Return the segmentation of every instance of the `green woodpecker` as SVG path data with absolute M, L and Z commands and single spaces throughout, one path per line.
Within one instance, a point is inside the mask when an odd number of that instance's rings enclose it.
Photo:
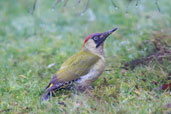
M 46 91 L 44 95 L 43 93 L 41 100 L 47 100 L 49 97 L 51 92 L 55 90 L 58 90 L 72 87 L 73 85 L 74 87 L 75 88 L 81 90 L 91 87 L 92 82 L 94 81 L 103 73 L 105 66 L 104 49 L 103 51 L 104 42 L 109 35 L 113 32 L 117 30 L 117 28 L 113 28 L 113 29 L 103 33 L 97 33 L 89 35 L 85 40 L 81 51 L 77 53 L 72 56 L 66 61 L 65 61 L 55 75 L 54 75 L 49 84 L 46 88 Z

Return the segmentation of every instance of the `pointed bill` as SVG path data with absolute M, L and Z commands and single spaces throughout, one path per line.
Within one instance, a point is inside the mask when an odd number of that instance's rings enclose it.
M 103 33 L 102 32 L 100 38 L 101 38 L 96 46 L 96 48 L 100 46 L 106 39 L 108 36 L 118 29 L 119 28 L 113 28 L 113 29 Z

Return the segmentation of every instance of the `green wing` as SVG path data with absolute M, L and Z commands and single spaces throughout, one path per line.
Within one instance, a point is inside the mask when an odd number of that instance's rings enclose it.
M 77 53 L 71 57 L 65 62 L 63 63 L 61 67 L 57 73 L 57 80 L 60 81 L 65 82 L 77 79 L 81 76 L 86 75 L 89 71 L 92 66 L 100 59 L 100 57 L 90 52 L 86 51 L 81 51 Z
M 52 91 L 58 88 L 65 86 L 64 84 L 63 86 L 63 82 L 66 82 L 74 80 L 79 78 L 79 77 L 87 74 L 92 66 L 100 59 L 100 57 L 94 54 L 87 51 L 81 51 L 77 53 L 71 57 L 65 62 L 64 62 L 59 70 L 54 76 L 51 80 L 49 84 L 46 88 L 47 90 L 45 94 L 43 94 L 41 100 L 47 100 L 49 98 L 50 92 L 51 91 Z

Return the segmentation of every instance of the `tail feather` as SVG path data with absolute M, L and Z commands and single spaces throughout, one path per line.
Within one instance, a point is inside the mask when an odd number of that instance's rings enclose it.
M 48 86 L 46 86 L 44 90 L 48 89 L 51 83 L 49 83 Z
M 42 95 L 41 100 L 42 101 L 48 100 L 51 95 L 50 92 L 54 91 L 56 89 L 61 86 L 61 82 L 60 84 L 50 84 L 46 87 L 47 89 L 45 93 L 45 94 Z M 51 85 L 52 85 L 52 86 L 51 87 Z
M 74 80 L 66 82 L 61 82 L 57 81 L 56 76 L 55 74 L 51 81 L 48 85 L 49 86 L 46 86 L 45 90 L 46 90 L 45 94 L 42 95 L 41 100 L 42 101 L 48 100 L 51 94 L 49 93 L 55 90 L 67 89 L 72 87 L 73 86 L 73 82 L 77 81 L 78 80 Z
M 48 91 L 46 91 L 45 94 L 42 95 L 41 100 L 42 101 L 47 101 L 48 100 L 50 96 L 50 92 Z

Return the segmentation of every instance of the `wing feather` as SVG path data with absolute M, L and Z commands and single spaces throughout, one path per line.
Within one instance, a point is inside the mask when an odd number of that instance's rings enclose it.
M 94 64 L 101 58 L 99 56 L 87 51 L 81 51 L 77 53 L 71 57 L 65 62 L 63 63 L 61 67 L 57 73 L 57 79 L 60 81 L 65 82 L 77 79 L 81 76 L 86 75 Z
M 56 89 L 61 87 L 64 84 L 71 81 L 71 82 L 77 79 L 82 76 L 87 74 L 91 68 L 100 58 L 100 57 L 94 54 L 87 51 L 80 51 L 71 57 L 65 62 L 62 65 L 58 72 L 54 75 L 49 84 L 46 88 L 47 89 L 45 93 L 45 94 L 42 95 L 41 100 L 46 100 L 48 99 L 50 95 L 50 91 L 52 91 Z

